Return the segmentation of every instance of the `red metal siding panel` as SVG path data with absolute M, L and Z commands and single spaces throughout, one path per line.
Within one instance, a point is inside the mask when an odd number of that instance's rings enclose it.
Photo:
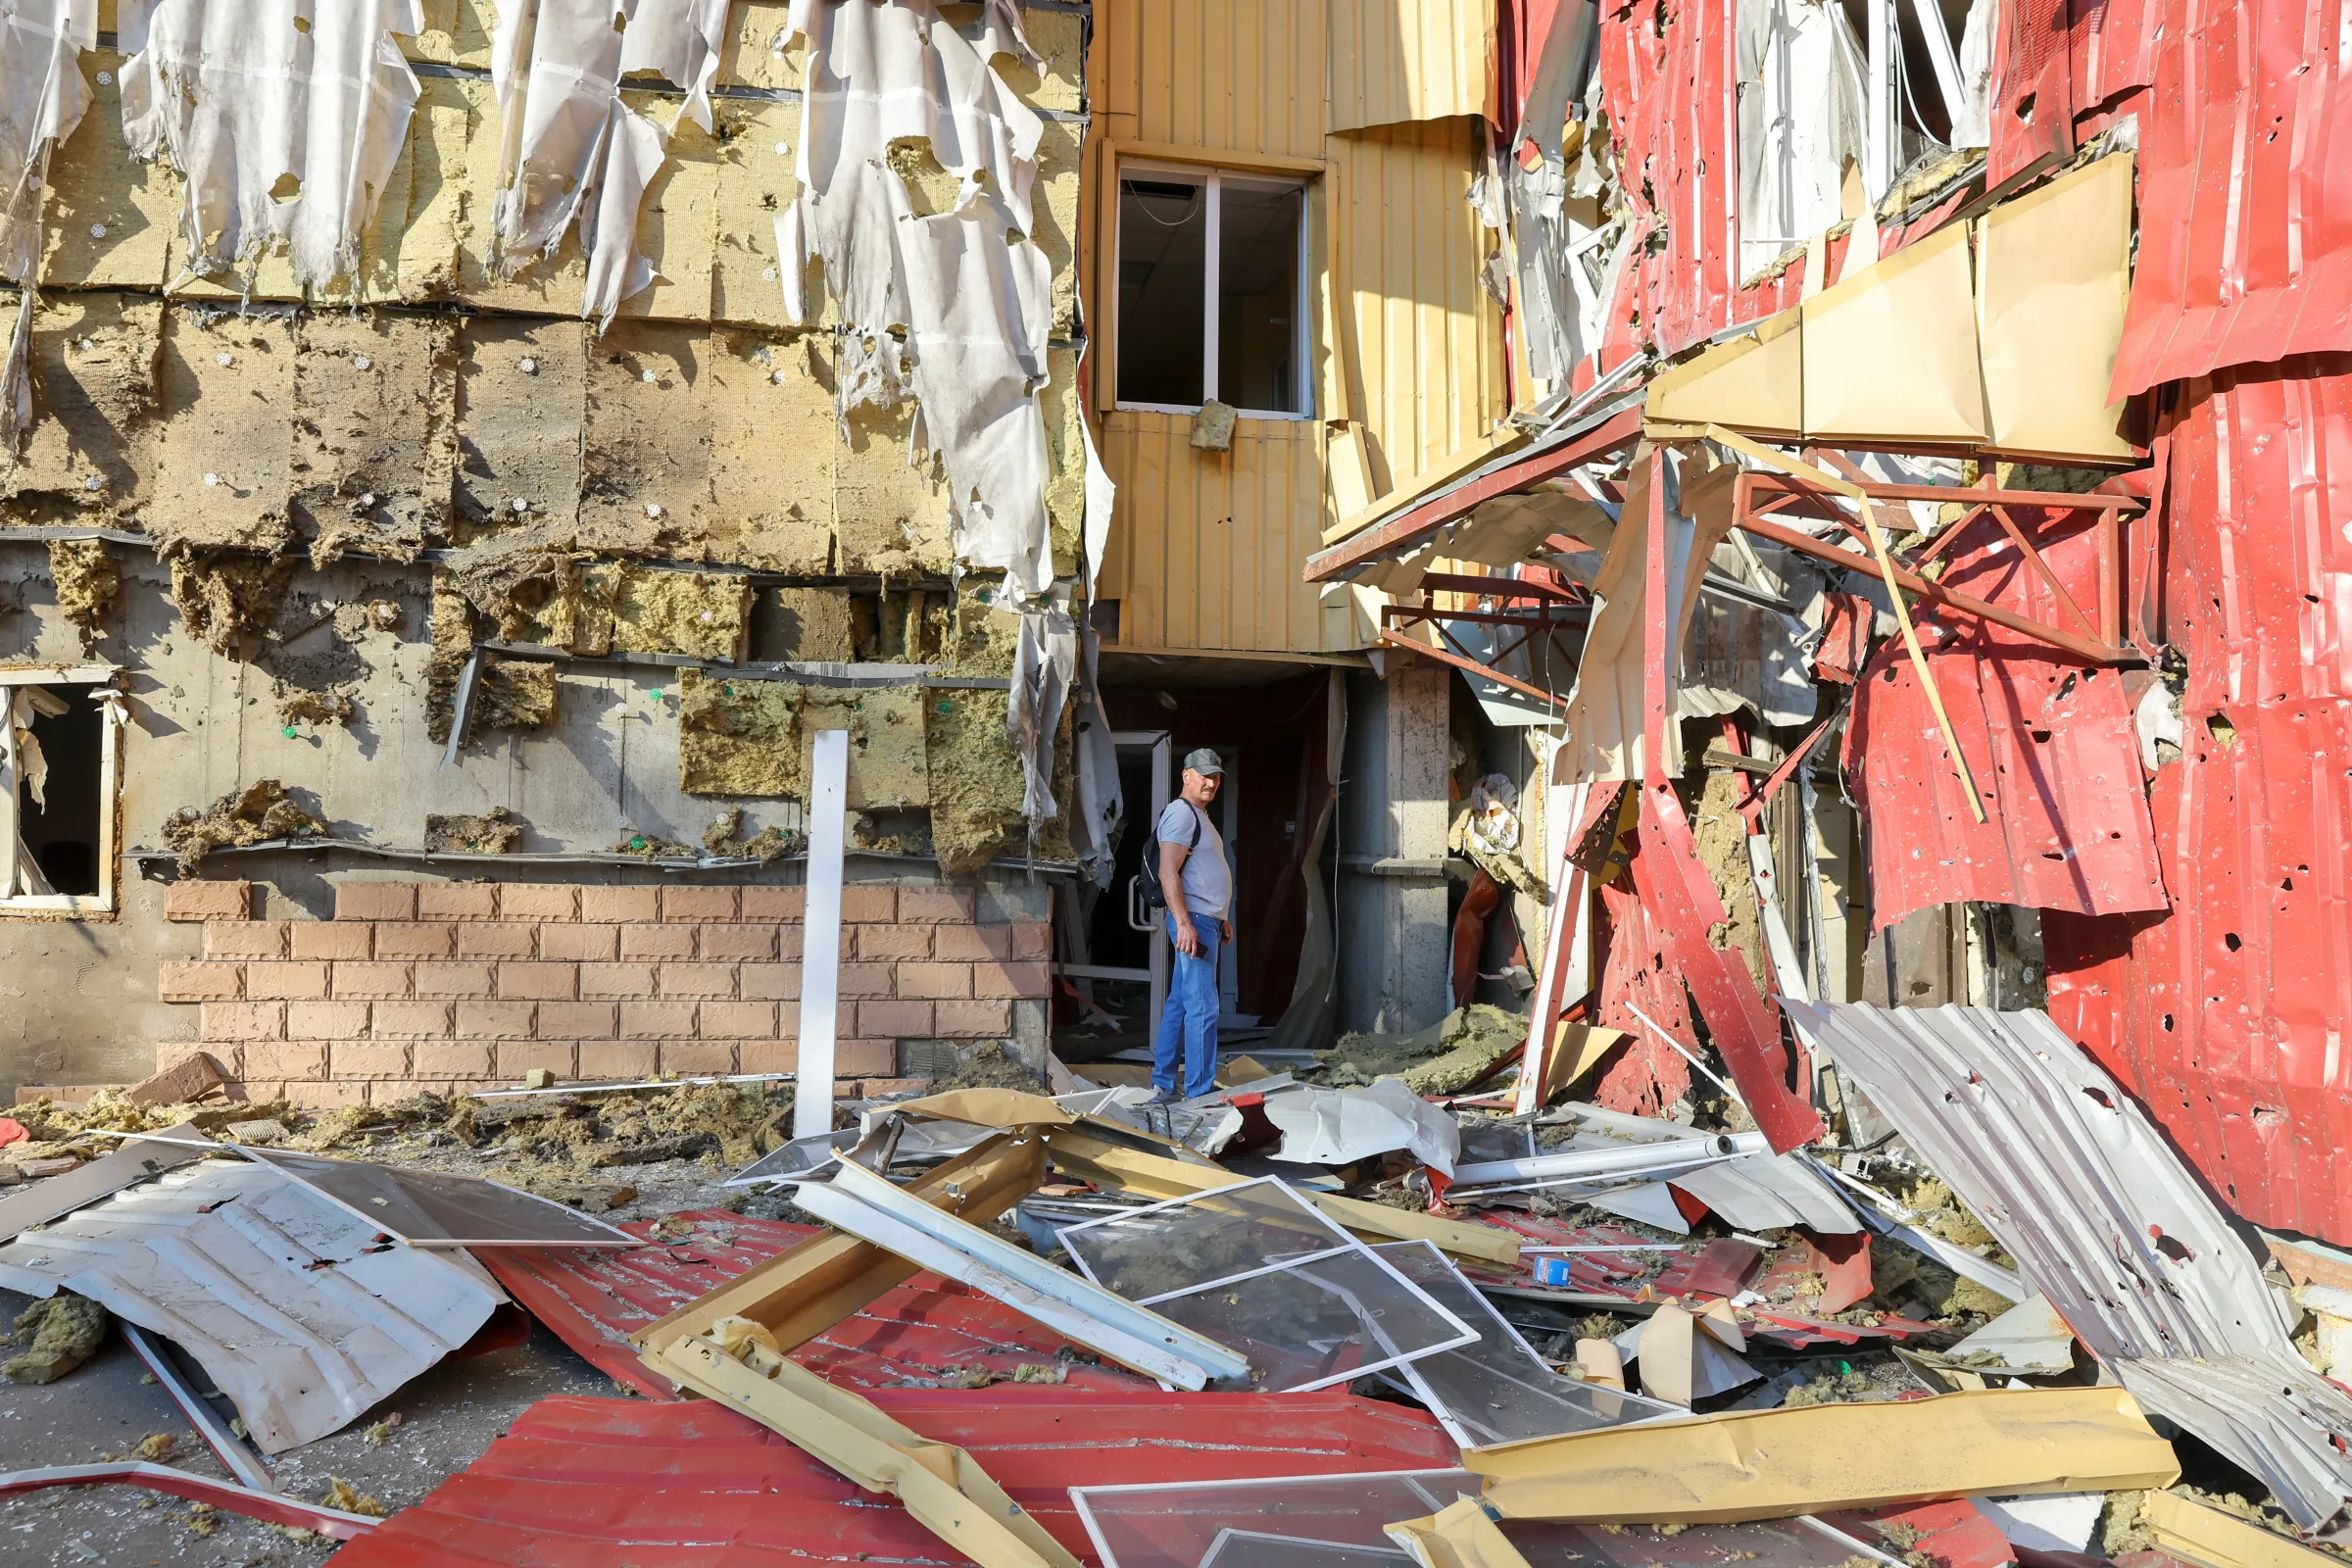
M 697 1227 L 694 1237 L 637 1250 L 484 1249 L 478 1255 L 512 1296 L 561 1339 L 610 1377 L 656 1399 L 675 1398 L 674 1387 L 646 1367 L 628 1343 L 628 1336 L 814 1233 L 807 1227 L 750 1219 L 720 1210 L 672 1216 Z M 958 1373 L 987 1371 L 1009 1379 L 1023 1363 L 1054 1364 L 1063 1340 L 1008 1307 L 928 1273 L 919 1273 L 797 1351 L 794 1358 L 838 1385 L 866 1389 L 952 1386 Z M 1074 1362 L 1066 1368 L 1069 1386 L 1105 1395 L 1151 1390 L 1156 1385 L 1113 1364 Z M 635 1222 L 622 1227 L 639 1236 L 660 1240 L 659 1222 Z
M 2118 397 L 2234 365 L 2276 362 L 2300 354 L 2352 349 L 2352 164 L 2337 149 L 2352 148 L 2352 63 L 2341 48 L 2352 0 L 2167 1 L 2151 100 L 2142 114 L 2140 253 L 2113 387 Z
M 1984 806 L 1986 822 L 1973 821 L 1934 715 L 1899 640 L 1887 639 L 1857 684 L 1843 759 L 1867 826 L 1872 927 L 1880 931 L 1913 910 L 1955 901 L 1982 901 L 2098 914 L 2163 909 L 2167 904 L 2131 711 L 2119 674 L 2049 657 L 2048 646 L 1957 612 L 1922 606 L 1914 611 L 1931 666 Z M 1984 518 L 1953 548 L 1944 585 L 2057 625 L 2069 624 L 2065 611 L 1990 518 Z M 2041 549 L 2055 575 L 2086 615 L 2097 603 L 2097 535 L 2084 528 Z M 2029 512 L 2020 524 L 2035 538 Z
M 2345 1058 L 2346 1020 L 2352 1019 L 2352 701 L 2251 705 L 2223 710 L 2233 734 L 2226 745 L 2202 717 L 2189 720 L 2187 756 L 2159 770 L 2154 797 L 2168 882 L 2180 894 L 2174 913 L 2162 921 L 2044 920 L 2052 1015 L 2135 1091 L 2230 1209 L 2251 1221 L 2352 1246 L 2352 1061 Z
M 863 1493 L 764 1427 L 707 1401 L 674 1403 L 556 1397 L 531 1407 L 476 1463 L 336 1555 L 337 1568 L 482 1565 L 514 1568 L 796 1568 L 861 1562 L 956 1564 L 962 1560 L 889 1497 Z M 1058 1389 L 996 1389 L 983 1394 L 885 1391 L 869 1396 L 884 1411 L 930 1439 L 960 1445 L 1065 1546 L 1092 1562 L 1094 1553 L 1066 1496 L 1073 1486 L 1450 1467 L 1458 1452 L 1433 1419 L 1416 1411 L 1335 1394 L 1091 1396 Z

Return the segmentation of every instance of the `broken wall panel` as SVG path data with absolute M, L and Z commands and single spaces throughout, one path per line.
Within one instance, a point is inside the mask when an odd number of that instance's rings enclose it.
M 1923 605 L 1914 615 L 1934 649 L 1926 657 L 1984 802 L 1984 821 L 1973 820 L 1927 698 L 1899 643 L 1888 641 L 1858 681 L 1842 756 L 1869 833 L 1871 920 L 1874 931 L 1934 904 L 1972 900 L 2099 915 L 2163 909 L 2168 898 L 2145 801 L 2137 738 L 2120 673 L 2048 657 L 2048 646 L 1973 617 Z M 2068 612 L 1990 517 L 1968 524 L 1941 583 L 2056 625 Z M 2042 544 L 2040 553 L 2076 607 L 2097 604 L 2098 539 L 2094 528 Z
M 2352 1245 L 2352 1071 L 2337 1045 L 2352 1010 L 2352 897 L 2339 848 L 2352 832 L 2352 702 L 2299 701 L 2235 707 L 2187 720 L 2183 756 L 2157 770 L 2152 803 L 2174 907 L 2169 917 L 2043 918 L 2051 1014 L 2135 1092 L 2233 1211 L 2256 1223 Z
M 2233 366 L 2276 362 L 2299 354 L 2352 349 L 2352 210 L 2325 179 L 2325 145 L 2352 103 L 2352 85 L 2338 42 L 2347 18 L 2341 0 L 2307 8 L 2269 5 L 2241 8 L 2202 0 L 2168 6 L 2163 30 L 2142 26 L 2155 54 L 2152 91 L 2140 121 L 2141 244 L 2113 388 L 2118 397 Z

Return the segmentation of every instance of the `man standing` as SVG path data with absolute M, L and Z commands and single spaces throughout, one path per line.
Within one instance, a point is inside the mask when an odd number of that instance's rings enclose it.
M 1155 831 L 1167 930 L 1176 950 L 1173 972 L 1155 1042 L 1153 1081 L 1156 1103 L 1210 1094 L 1217 1066 L 1217 1024 L 1221 1008 L 1217 975 L 1220 946 L 1233 938 L 1228 918 L 1233 881 L 1222 839 L 1205 809 L 1217 798 L 1222 782 L 1222 760 L 1214 750 L 1200 747 L 1184 758 L 1181 795 L 1163 810 Z

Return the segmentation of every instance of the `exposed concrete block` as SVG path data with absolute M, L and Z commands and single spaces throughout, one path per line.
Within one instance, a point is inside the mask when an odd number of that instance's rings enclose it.
M 447 1039 L 452 1033 L 453 1006 L 469 1004 L 436 1001 L 422 1002 L 380 1002 L 373 1004 L 371 1035 L 378 1039 Z
M 424 921 L 459 921 L 495 920 L 498 916 L 497 886 L 485 883 L 427 883 L 416 886 L 417 918 Z
M 252 1000 L 318 1000 L 327 996 L 329 965 L 323 962 L 256 962 L 246 965 L 246 995 Z
M 669 922 L 732 922 L 738 918 L 737 890 L 731 887 L 671 887 L 662 890 L 662 907 L 663 920 Z
M 251 897 L 253 884 L 247 881 L 219 881 L 196 879 L 185 879 L 171 884 L 166 891 L 166 919 L 174 922 L 214 921 L 244 922 L 251 918 Z
M 797 1042 L 792 1040 L 774 1040 L 753 1041 L 747 1040 L 738 1045 L 739 1071 L 746 1073 L 776 1073 L 791 1072 L 797 1070 Z
M 926 925 L 860 925 L 849 928 L 845 935 L 854 942 L 856 958 L 867 961 L 896 961 L 909 959 L 928 959 L 934 956 L 933 928 Z
M 207 922 L 204 933 L 204 949 L 207 958 L 274 960 L 286 956 L 289 923 L 270 921 L 220 920 Z
M 328 1042 L 328 1069 L 331 1077 L 340 1080 L 346 1079 L 406 1078 L 411 1072 L 409 1044 L 404 1040 L 367 1041 L 337 1039 Z
M 507 961 L 497 964 L 496 980 L 497 994 L 502 998 L 539 1000 L 574 1000 L 578 994 L 578 965 L 553 962 Z
M 486 1045 L 440 1042 L 419 1042 L 413 1050 L 414 1069 L 420 1077 L 480 1080 L 490 1077 L 492 1064 L 490 1048 Z
M 412 995 L 415 965 L 399 962 L 369 961 L 345 961 L 331 965 L 333 996 L 345 999 L 402 999 Z
M 374 956 L 383 959 L 445 959 L 455 956 L 456 927 L 450 923 L 436 922 L 393 921 L 372 926 Z
M 539 935 L 540 956 L 550 960 L 592 962 L 608 962 L 617 958 L 619 927 L 609 925 L 565 924 L 551 922 L 541 927 Z
M 889 1000 L 861 1002 L 856 1005 L 857 1029 L 861 1036 L 877 1038 L 928 1037 L 934 1034 L 934 1004 L 929 1001 Z
M 395 1088 L 393 1084 L 335 1080 L 298 1080 L 273 1082 L 248 1078 L 247 1097 L 258 1102 L 282 1098 L 302 1109 L 326 1110 L 369 1102 L 370 1091 L 383 1092 L 382 1102 L 388 1103 L 404 1096 L 387 1092 Z
M 894 885 L 881 883 L 858 883 L 846 885 L 842 892 L 842 918 L 845 923 L 869 924 L 889 924 L 897 919 L 897 889 Z
M 568 922 L 577 920 L 580 889 L 574 885 L 506 883 L 500 889 L 500 907 L 503 918 L 517 921 Z
M 336 886 L 335 917 L 340 920 L 415 921 L 416 908 L 416 885 L 413 883 L 356 882 Z
M 736 924 L 705 926 L 697 932 L 699 956 L 710 962 L 771 961 L 777 955 L 779 926 L 771 924 Z
M 907 924 L 951 922 L 970 922 L 975 918 L 976 897 L 972 889 L 964 888 L 902 884 L 898 890 L 898 920 Z
M 696 954 L 696 932 L 694 927 L 685 925 L 634 924 L 618 926 L 619 952 L 622 960 L 691 959 Z
M 738 966 L 739 995 L 748 1000 L 768 1000 L 798 1002 L 801 992 L 801 965 L 797 962 L 745 963 Z
M 200 1028 L 203 1039 L 209 1043 L 235 1043 L 275 1041 L 284 1039 L 285 1003 L 206 1002 L 202 1004 Z
M 529 1001 L 476 1000 L 456 1003 L 453 1036 L 463 1039 L 529 1039 L 538 1032 L 538 1004 Z
M 1002 999 L 938 1002 L 935 1005 L 934 1033 L 943 1039 L 998 1039 L 1005 1036 L 1011 1028 L 1011 1003 Z
M 371 924 L 361 922 L 315 921 L 293 923 L 289 928 L 292 957 L 304 960 L 363 960 L 374 957 L 373 939 L 375 929 Z
M 941 925 L 935 929 L 934 956 L 940 959 L 969 962 L 1003 959 L 1011 957 L 1012 926 Z
M 897 1042 L 886 1039 L 838 1040 L 835 1049 L 835 1074 L 853 1074 L 859 1078 L 897 1073 Z
M 656 996 L 654 964 L 644 962 L 589 963 L 579 965 L 579 999 L 584 1000 L 627 1001 Z
M 737 973 L 735 965 L 721 963 L 666 962 L 657 965 L 657 982 L 661 996 L 667 998 L 731 998 L 736 995 Z
M 737 1072 L 737 1053 L 733 1043 L 664 1040 L 660 1049 L 662 1070 L 667 1074 L 727 1075 Z
M 1052 951 L 1052 936 L 1050 924 L 1036 921 L 1021 921 L 1009 927 L 1011 942 L 1011 956 L 1016 958 L 1035 959 L 1050 958 Z
M 688 1002 L 662 1001 L 625 1001 L 620 1004 L 620 1034 L 625 1039 L 695 1038 L 699 1031 L 696 1003 Z
M 298 1001 L 287 1004 L 287 1030 L 290 1038 L 335 1042 L 368 1037 L 371 1031 L 371 1004 L 365 1002 Z
M 972 996 L 983 998 L 1032 999 L 1049 997 L 1051 993 L 1050 965 L 1043 961 L 1018 960 L 976 964 L 972 966 Z
M 578 1046 L 571 1042 L 540 1041 L 502 1041 L 493 1045 L 494 1074 L 501 1080 L 517 1081 L 533 1069 L 548 1070 L 563 1080 L 575 1076 Z
M 581 917 L 584 921 L 604 923 L 658 922 L 660 915 L 660 889 L 649 887 L 583 887 L 581 891 Z
M 487 997 L 495 994 L 495 964 L 489 960 L 420 961 L 415 965 L 415 993 L 420 997 L 458 999 Z
M 320 1080 L 327 1077 L 327 1047 L 321 1043 L 268 1042 L 251 1044 L 246 1051 L 246 1071 L 248 1076 L 276 1080 Z
M 741 889 L 741 917 L 747 921 L 773 921 L 781 923 L 800 923 L 804 917 L 806 889 L 798 886 L 752 886 Z
M 652 1078 L 659 1069 L 659 1047 L 650 1040 L 583 1041 L 578 1046 L 578 1076 L 590 1080 L 642 1081 Z
M 897 968 L 897 994 L 903 997 L 941 1000 L 964 999 L 973 995 L 974 964 L 966 963 L 916 961 L 900 963 Z
M 716 1040 L 768 1039 L 777 1034 L 777 1005 L 772 1002 L 707 1001 L 700 1005 L 697 1028 L 703 1038 Z
M 462 958 L 527 958 L 537 956 L 539 926 L 529 921 L 499 920 L 466 923 L 457 926 L 457 954 Z
M 609 1039 L 618 1035 L 618 1007 L 616 1003 L 596 1001 L 559 1002 L 538 1004 L 539 1032 L 547 1038 L 576 1041 Z
M 159 965 L 159 997 L 168 1003 L 194 1003 L 235 1001 L 243 997 L 244 964 L 230 962 L 167 962 Z
M 895 981 L 897 965 L 846 961 L 841 965 L 837 994 L 842 999 L 889 998 L 898 994 Z

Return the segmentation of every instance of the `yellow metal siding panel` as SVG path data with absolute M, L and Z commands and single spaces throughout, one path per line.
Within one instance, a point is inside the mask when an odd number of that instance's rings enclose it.
M 1120 600 L 1119 645 L 1204 651 L 1325 653 L 1356 648 L 1345 618 L 1326 615 L 1319 591 L 1302 580 L 1303 562 L 1319 546 L 1325 515 L 1321 425 L 1312 420 L 1248 420 L 1238 424 L 1230 454 L 1203 453 L 1191 448 L 1188 416 L 1120 411 L 1104 416 L 1105 463 L 1121 490 L 1112 553 L 1117 567 L 1106 571 L 1101 597 Z
M 1363 423 L 1378 487 L 1385 492 L 1483 440 L 1504 411 L 1498 312 L 1478 280 L 1486 237 L 1466 200 L 1474 168 L 1473 122 L 1451 119 L 1332 137 L 1330 146 L 1336 183 L 1331 205 L 1346 268 L 1341 326 L 1361 403 L 1351 413 Z
M 1490 52 L 1495 24 L 1494 0 L 1329 0 L 1330 130 L 1336 132 L 1387 124 L 1484 114 L 1489 96 Z
M 1112 0 L 1098 12 L 1099 45 L 1108 44 L 1105 113 L 1122 118 L 1116 135 L 1148 142 L 1310 158 L 1323 156 L 1327 0 Z

